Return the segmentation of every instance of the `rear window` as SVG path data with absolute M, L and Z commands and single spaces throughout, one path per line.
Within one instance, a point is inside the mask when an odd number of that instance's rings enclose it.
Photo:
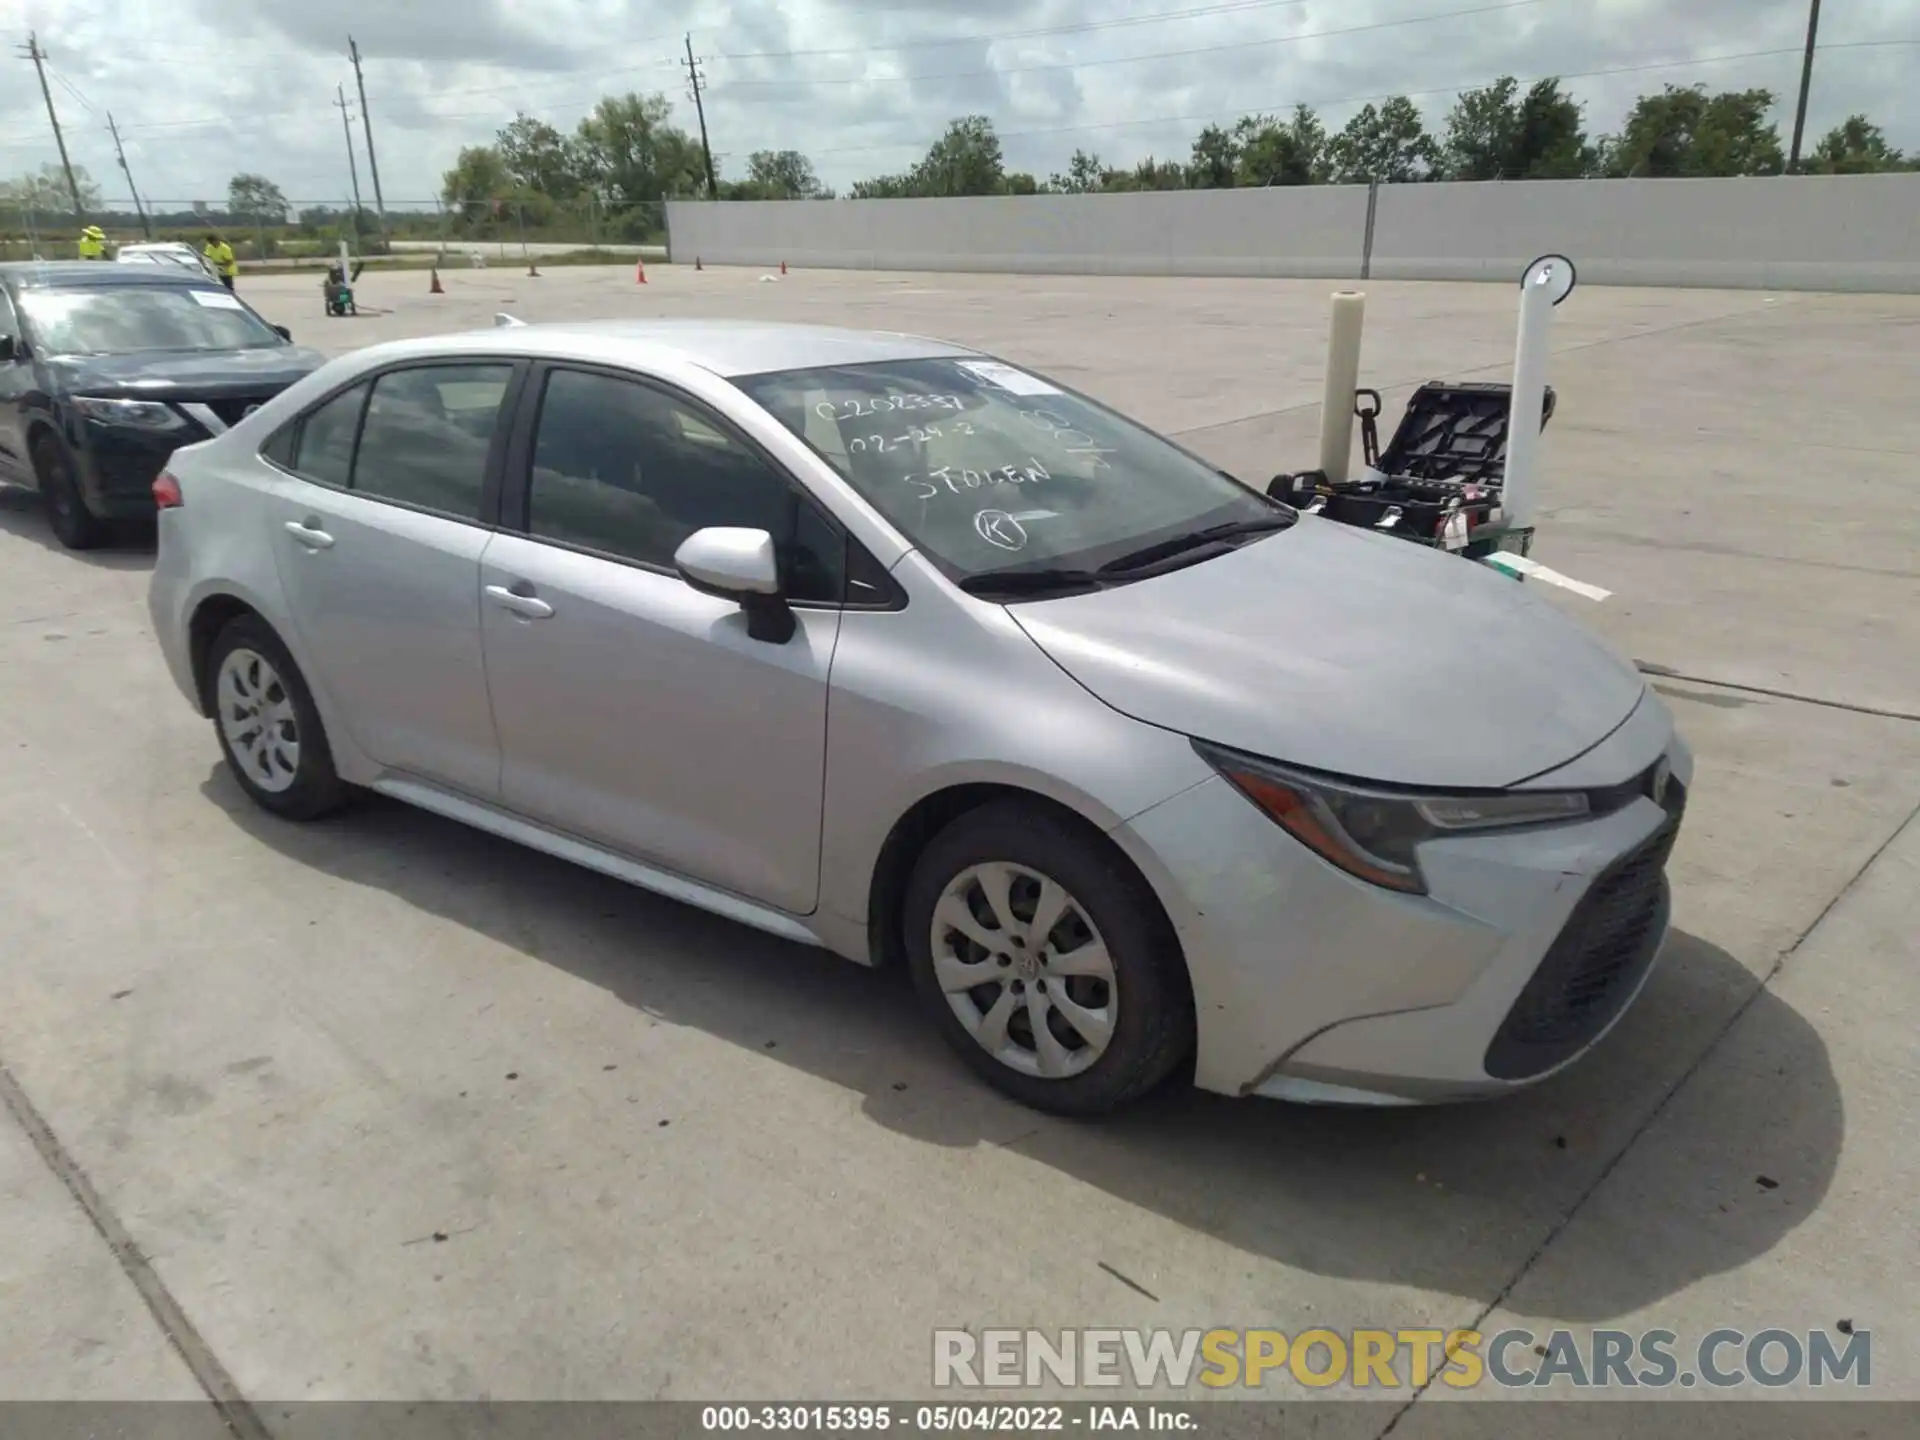
M 218 351 L 276 347 L 287 342 L 226 289 L 180 285 L 128 284 L 28 290 L 21 292 L 21 308 L 36 347 L 47 354 L 105 354 Z

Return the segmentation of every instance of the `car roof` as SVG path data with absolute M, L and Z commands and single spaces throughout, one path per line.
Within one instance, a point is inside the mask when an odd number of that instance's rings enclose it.
M 421 358 L 441 354 L 507 350 L 538 357 L 600 361 L 615 364 L 677 359 L 728 378 L 782 371 L 911 359 L 978 356 L 978 352 L 936 340 L 901 333 L 762 321 L 711 319 L 624 319 L 574 322 L 545 322 L 394 342 L 360 353 L 367 359 Z
M 204 288 L 215 284 L 209 278 L 195 275 L 183 269 L 155 269 L 97 262 L 64 261 L 30 262 L 0 263 L 0 281 L 15 289 L 69 287 L 198 286 Z

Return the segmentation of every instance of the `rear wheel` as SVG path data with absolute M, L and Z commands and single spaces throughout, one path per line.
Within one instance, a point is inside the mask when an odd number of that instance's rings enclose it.
M 917 864 L 905 898 L 906 946 L 917 989 L 937 1028 L 984 1080 L 1028 1105 L 1062 1114 L 1093 1115 L 1110 1111 L 1148 1092 L 1172 1072 L 1194 1044 L 1192 1002 L 1176 937 L 1145 884 L 1107 843 L 1043 807 L 1014 802 L 991 805 L 963 816 L 935 838 Z
M 87 505 L 64 447 L 49 435 L 43 434 L 34 441 L 31 452 L 50 526 L 57 539 L 68 549 L 79 551 L 96 548 L 108 538 L 108 523 L 92 512 Z
M 263 808 L 292 820 L 316 819 L 339 807 L 345 797 L 345 787 L 337 775 L 318 711 L 297 666 L 269 625 L 254 615 L 242 615 L 229 622 L 216 637 L 207 658 L 209 695 L 218 739 L 228 765 L 249 797 Z

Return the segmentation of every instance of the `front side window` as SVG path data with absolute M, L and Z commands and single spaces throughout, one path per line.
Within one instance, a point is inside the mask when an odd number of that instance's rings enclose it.
M 51 355 L 218 351 L 280 347 L 288 343 L 228 290 L 169 285 L 130 285 L 23 290 L 22 308 L 38 350 Z
M 511 365 L 495 363 L 428 366 L 386 372 L 374 381 L 354 460 L 351 487 L 357 492 L 469 520 L 478 519 L 489 454 L 512 373 Z
M 683 541 L 700 528 L 723 526 L 766 530 L 774 539 L 790 600 L 838 603 L 842 593 L 845 537 L 801 497 L 789 481 L 698 409 L 652 386 L 591 372 L 556 370 L 550 375 L 540 407 L 528 496 L 529 534 L 666 569 Z
M 735 383 L 826 459 L 864 498 L 957 581 L 1013 569 L 1091 568 L 1180 535 L 1211 527 L 1273 518 L 1282 508 L 1144 428 L 1094 403 L 1010 366 L 987 360 L 923 359 L 771 373 L 737 378 Z

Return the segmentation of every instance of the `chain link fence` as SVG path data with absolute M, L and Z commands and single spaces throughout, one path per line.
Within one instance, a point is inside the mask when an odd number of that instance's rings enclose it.
M 126 244 L 182 242 L 200 251 L 209 232 L 223 237 L 243 265 L 323 263 L 337 255 L 343 239 L 356 256 L 425 254 L 458 264 L 459 259 L 566 258 L 569 248 L 592 260 L 594 252 L 641 253 L 665 243 L 665 205 L 658 201 L 615 206 L 594 198 L 560 203 L 538 193 L 507 200 L 479 200 L 458 205 L 437 201 L 386 201 L 384 219 L 372 206 L 340 201 L 290 201 L 286 213 L 274 217 L 237 214 L 206 201 L 144 199 L 144 215 L 129 206 L 99 207 L 80 219 L 70 211 L 24 206 L 0 197 L 0 260 L 77 259 L 82 227 L 91 224 L 103 229 L 109 253 Z

